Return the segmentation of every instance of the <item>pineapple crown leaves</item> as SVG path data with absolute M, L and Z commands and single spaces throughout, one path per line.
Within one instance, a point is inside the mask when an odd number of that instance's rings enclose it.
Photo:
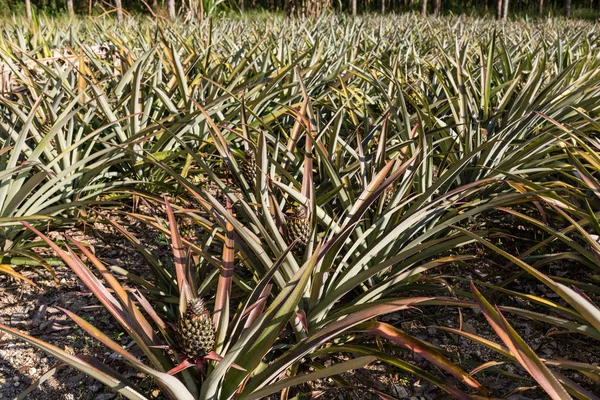
M 199 297 L 193 299 L 188 302 L 188 307 L 193 306 L 196 310 L 197 311 L 203 311 L 207 309 L 207 307 L 206 303 L 203 298 Z
M 290 215 L 290 217 L 300 219 L 307 219 L 308 217 L 307 207 L 304 205 L 295 205 L 287 210 L 286 209 L 286 214 Z
M 200 314 L 205 312 L 208 310 L 206 306 L 206 304 L 202 298 L 199 297 L 188 300 L 185 304 L 185 309 L 184 313 L 185 315 L 192 314 Z
M 185 314 L 186 316 L 188 301 L 186 297 L 186 291 L 184 290 L 180 290 L 179 312 L 179 317 L 182 318 Z
M 242 149 L 237 148 L 239 149 L 232 149 L 230 150 L 233 155 L 239 160 L 245 160 L 249 159 L 254 158 L 254 152 L 250 149 L 246 149 L 240 148 Z
M 253 160 L 255 157 L 254 152 L 251 150 L 245 150 L 244 153 L 244 158 L 247 160 Z

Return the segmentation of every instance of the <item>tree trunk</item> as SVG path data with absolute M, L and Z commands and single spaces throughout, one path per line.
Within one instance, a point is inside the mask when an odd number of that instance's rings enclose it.
M 544 0 L 539 0 L 538 7 L 538 13 L 541 17 L 543 13 L 543 6 Z
M 381 13 L 383 14 L 385 13 L 385 9 L 386 5 L 385 4 L 385 0 L 381 0 Z
M 568 19 L 569 18 L 571 17 L 572 1 L 573 0 L 565 0 L 565 15 Z
M 74 13 L 73 0 L 67 0 L 67 8 L 69 17 L 74 17 Z
M 117 14 L 117 18 L 118 22 L 122 22 L 123 18 L 122 0 L 115 0 L 115 5 Z
M 357 0 L 352 0 L 352 16 L 355 17 L 357 16 Z
M 421 16 L 425 18 L 427 15 L 427 0 L 422 0 L 422 3 Z
M 502 0 L 498 0 L 497 3 L 496 17 L 499 21 L 502 17 L 502 4 L 503 4 Z
M 152 8 L 155 13 L 158 12 L 159 7 L 158 0 L 153 0 L 152 7 Z
M 509 0 L 504 0 L 503 5 L 502 20 L 505 21 L 507 20 L 508 16 L 509 4 Z
M 175 5 L 175 0 L 168 0 L 167 6 L 168 10 L 168 15 L 171 20 L 173 20 L 176 18 Z
M 245 7 L 244 0 L 240 0 L 239 3 L 239 8 L 241 13 L 244 13 L 245 9 Z
M 437 16 L 440 14 L 441 10 L 441 6 L 442 0 L 435 0 L 434 7 L 434 15 Z
M 32 16 L 31 1 L 29 0 L 25 0 L 26 15 L 28 20 L 30 21 L 32 20 Z

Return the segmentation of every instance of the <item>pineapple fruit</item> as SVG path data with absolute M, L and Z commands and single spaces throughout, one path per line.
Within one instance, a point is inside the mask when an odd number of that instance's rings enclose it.
M 383 195 L 383 209 L 386 209 L 392 201 L 394 197 L 396 190 L 395 192 L 395 187 L 394 185 L 390 185 L 384 190 Z
M 210 353 L 214 348 L 215 342 L 215 331 L 212 319 L 209 311 L 201 298 L 196 298 L 188 301 L 186 313 L 180 319 L 178 328 L 180 339 L 180 349 L 183 354 L 191 359 L 199 359 L 204 357 Z
M 244 160 L 242 161 L 240 169 L 243 176 L 247 183 L 251 185 L 255 182 L 256 174 L 256 161 L 254 155 L 251 151 L 247 150 L 244 153 Z
M 46 118 L 40 125 L 39 131 L 42 136 L 46 136 L 49 132 L 51 129 L 53 125 L 52 121 L 48 118 Z
M 298 206 L 291 210 L 291 215 L 287 221 L 284 230 L 284 237 L 289 244 L 293 243 L 297 238 L 298 240 L 292 250 L 293 254 L 301 258 L 304 254 L 309 240 L 311 227 L 310 228 L 310 223 L 305 206 Z
M 408 114 L 412 115 L 416 113 L 416 109 L 414 105 L 413 104 L 416 100 L 416 95 L 412 92 L 411 92 L 405 95 L 405 102 Z

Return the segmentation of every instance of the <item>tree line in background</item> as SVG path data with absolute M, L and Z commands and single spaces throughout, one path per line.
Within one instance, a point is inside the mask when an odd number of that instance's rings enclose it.
M 281 12 L 293 15 L 317 16 L 324 12 L 348 13 L 354 15 L 369 12 L 404 12 L 418 9 L 423 16 L 438 15 L 448 12 L 457 13 L 475 13 L 493 14 L 499 19 L 507 19 L 509 13 L 534 13 L 540 15 L 545 13 L 562 14 L 570 18 L 574 9 L 584 10 L 584 16 L 596 18 L 600 9 L 600 0 L 76 0 L 0 0 L 0 6 L 4 12 L 25 12 L 30 19 L 35 9 L 52 15 L 65 14 L 72 16 L 79 14 L 115 13 L 120 20 L 125 13 L 161 13 L 173 19 L 183 14 L 200 18 L 220 12 L 245 12 L 251 10 L 259 10 Z

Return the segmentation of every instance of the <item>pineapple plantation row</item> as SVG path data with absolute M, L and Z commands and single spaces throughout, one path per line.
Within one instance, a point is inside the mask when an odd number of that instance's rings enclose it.
M 600 347 L 599 271 L 600 251 L 600 39 L 596 24 L 558 19 L 500 23 L 485 19 L 440 18 L 424 21 L 412 15 L 355 19 L 329 16 L 313 21 L 273 19 L 259 21 L 218 19 L 183 25 L 134 18 L 117 25 L 110 19 L 84 20 L 68 25 L 49 20 L 25 25 L 16 20 L 1 27 L 2 96 L 0 100 L 2 273 L 35 285 L 23 272 L 33 270 L 41 277 L 65 266 L 71 269 L 135 344 L 126 348 L 72 310 L 63 310 L 78 327 L 111 351 L 121 363 L 111 364 L 72 354 L 17 328 L 0 324 L 0 330 L 90 376 L 129 399 L 147 399 L 158 390 L 160 399 L 252 399 L 320 395 L 355 386 L 346 373 L 381 364 L 435 385 L 437 394 L 460 399 L 503 398 L 526 388 L 533 398 L 596 399 L 600 386 L 598 359 L 541 356 L 514 325 L 532 324 L 559 337 L 581 341 L 592 352 Z M 100 221 L 113 228 L 121 237 L 115 248 L 128 241 L 147 262 L 136 271 L 106 262 L 87 245 L 67 235 L 56 241 L 51 234 Z M 404 328 L 403 315 L 434 311 L 456 316 L 457 326 L 427 327 L 485 350 L 486 358 L 463 357 Z M 158 259 L 123 221 L 135 221 L 167 238 L 172 255 Z M 462 315 L 473 315 L 489 328 L 489 336 L 463 328 Z M 395 393 L 373 387 L 366 391 L 380 398 L 395 398 Z M 123 373 L 134 368 L 149 379 L 130 381 Z M 511 384 L 503 388 L 491 385 L 498 376 Z

